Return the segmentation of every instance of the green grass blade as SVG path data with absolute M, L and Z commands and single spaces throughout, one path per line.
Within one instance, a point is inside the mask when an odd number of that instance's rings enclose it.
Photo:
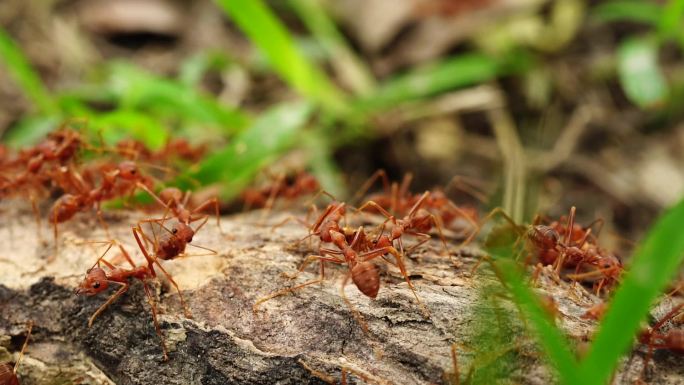
M 633 38 L 621 43 L 618 50 L 618 73 L 623 90 L 631 101 L 643 108 L 653 107 L 663 102 L 668 93 L 668 85 L 658 63 L 658 44 L 656 40 L 651 38 Z
M 523 314 L 530 322 L 546 356 L 559 375 L 561 383 L 568 385 L 585 384 L 577 369 L 577 362 L 569 347 L 566 339 L 560 331 L 552 322 L 549 316 L 543 309 L 536 294 L 525 284 L 519 265 L 511 258 L 496 258 L 492 265 L 497 275 L 506 285 Z
M 660 38 L 667 39 L 671 38 L 676 40 L 682 42 L 683 28 L 682 22 L 684 18 L 684 0 L 669 0 L 665 7 L 664 7 L 658 26 Z
M 482 54 L 470 53 L 447 59 L 438 63 L 420 68 L 411 72 L 389 80 L 380 86 L 376 93 L 358 101 L 359 108 L 363 110 L 370 110 L 386 108 L 404 102 L 425 97 L 456 88 L 475 84 L 493 79 L 500 73 L 502 66 L 496 59 Z
M 188 123 L 196 123 L 207 124 L 219 129 L 225 134 L 229 135 L 239 131 L 249 124 L 249 117 L 238 110 L 229 106 L 218 103 L 215 99 L 179 82 L 159 77 L 125 63 L 117 63 L 110 67 L 108 90 L 102 90 L 111 93 L 122 107 L 128 109 L 142 110 L 153 113 L 159 116 L 180 119 Z
M 622 283 L 616 292 L 588 354 L 582 363 L 581 370 L 587 385 L 602 385 L 606 383 L 615 369 L 619 359 L 631 346 L 641 321 L 645 318 L 653 302 L 676 272 L 684 257 L 684 238 L 682 234 L 682 224 L 684 224 L 684 199 L 664 214 L 650 230 L 645 240 L 639 247 L 626 274 Z
M 36 106 L 42 113 L 49 115 L 53 115 L 57 114 L 58 110 L 56 105 L 37 73 L 36 73 L 23 53 L 4 29 L 0 28 L 0 58 L 4 63 L 8 71 L 20 87 L 25 94 Z
M 342 80 L 358 95 L 366 95 L 372 92 L 376 85 L 375 79 L 369 69 L 360 58 L 356 55 L 330 18 L 319 0 L 290 0 L 290 5 L 295 11 L 330 57 L 331 64 L 336 70 Z
M 593 8 L 592 13 L 594 17 L 603 22 L 622 21 L 627 21 L 645 23 L 655 26 L 659 24 L 663 10 L 662 6 L 653 2 L 641 1 L 617 0 L 619 1 L 612 1 L 600 4 Z
M 307 124 L 312 112 L 310 103 L 300 102 L 279 105 L 262 114 L 260 118 L 254 121 L 253 125 L 239 134 L 222 150 L 215 152 L 202 161 L 198 169 L 190 172 L 181 180 L 195 180 L 204 185 L 222 182 L 222 196 L 226 199 L 231 198 L 241 190 L 254 176 L 263 167 L 296 144 L 301 130 Z M 187 184 L 186 188 L 193 187 Z
M 232 19 L 248 37 L 265 55 L 276 72 L 288 83 L 306 97 L 318 103 L 331 110 L 340 112 L 345 109 L 343 94 L 330 81 L 325 74 L 310 62 L 300 53 L 287 29 L 266 5 L 260 0 L 243 1 L 239 0 L 215 0 L 218 4 Z
M 314 175 L 318 180 L 324 190 L 330 193 L 338 199 L 343 199 L 346 192 L 344 186 L 342 175 L 333 158 L 333 147 L 322 129 L 311 131 L 307 131 L 302 140 L 303 145 L 309 158 L 308 163 L 311 170 Z
M 3 137 L 3 141 L 13 148 L 20 148 L 34 144 L 41 140 L 52 130 L 59 125 L 61 118 L 60 116 L 48 116 L 40 115 L 38 116 L 33 116 L 25 117 L 22 119 L 8 131 L 7 135 Z
M 144 113 L 131 110 L 122 109 L 118 109 L 110 112 L 92 114 L 89 119 L 88 129 L 96 133 L 100 132 L 106 143 L 113 145 L 122 139 L 131 138 L 141 141 L 146 145 L 153 150 L 160 149 L 167 141 L 169 134 L 159 121 Z

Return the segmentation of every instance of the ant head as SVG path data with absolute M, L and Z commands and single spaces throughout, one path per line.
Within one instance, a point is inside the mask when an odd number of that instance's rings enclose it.
M 554 248 L 558 244 L 560 240 L 560 236 L 558 232 L 552 228 L 548 226 L 542 225 L 536 225 L 531 228 L 528 232 L 528 236 L 538 247 L 547 248 Z
M 308 173 L 304 173 L 299 176 L 297 180 L 297 183 L 302 190 L 309 191 L 315 191 L 319 189 L 320 185 L 316 177 Z
M 75 294 L 84 295 L 94 295 L 98 293 L 107 289 L 108 285 L 107 277 L 105 271 L 99 267 L 94 267 L 88 271 L 86 276 L 77 289 Z
M 612 255 L 607 255 L 600 258 L 599 263 L 599 268 L 608 271 L 614 272 L 618 272 L 621 268 L 621 264 L 620 260 L 616 257 Z
M 131 161 L 124 161 L 119 164 L 118 168 L 120 173 L 120 176 L 124 179 L 129 180 L 133 180 L 138 179 L 139 175 L 139 171 L 136 163 Z
M 178 188 L 173 187 L 169 187 L 162 190 L 159 194 L 161 200 L 166 203 L 170 202 L 173 203 L 179 202 L 182 200 L 183 194 Z
M 195 232 L 190 226 L 185 224 L 181 222 L 177 222 L 172 228 L 171 231 L 175 237 L 181 239 L 187 243 L 191 243 L 193 239 Z

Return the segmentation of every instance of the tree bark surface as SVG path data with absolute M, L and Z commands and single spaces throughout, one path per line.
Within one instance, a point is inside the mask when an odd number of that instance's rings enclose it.
M 456 343 L 462 379 L 470 367 L 483 365 L 475 353 L 482 316 L 491 306 L 482 289 L 497 282 L 484 268 L 470 274 L 481 253 L 475 248 L 458 249 L 453 241 L 450 256 L 445 255 L 440 242 L 430 241 L 405 260 L 418 294 L 431 314 L 426 319 L 398 269 L 376 258 L 375 263 L 381 271 L 381 289 L 375 300 L 363 296 L 350 281 L 343 290 L 369 327 L 366 333 L 344 301 L 339 289 L 348 271 L 345 266 L 326 264 L 326 281 L 268 300 L 253 312 L 254 302 L 268 294 L 318 277 L 318 263 L 311 264 L 295 281 L 282 275 L 295 273 L 305 257 L 318 248 L 317 242 L 304 241 L 294 249 L 292 244 L 306 235 L 307 229 L 293 221 L 274 229 L 259 224 L 261 215 L 254 213 L 221 218 L 222 233 L 211 219 L 193 239 L 192 244 L 212 249 L 216 255 L 199 248 L 188 247 L 188 252 L 196 255 L 162 263 L 182 288 L 193 318 L 184 317 L 176 291 L 162 278 L 156 285 L 161 327 L 169 350 L 169 362 L 163 362 L 159 339 L 154 330 L 150 310 L 142 285 L 138 281 L 88 327 L 88 319 L 114 290 L 91 297 L 74 295 L 74 289 L 105 248 L 101 245 L 84 242 L 108 239 L 91 215 L 82 214 L 60 228 L 58 255 L 54 256 L 53 235 L 44 229 L 39 235 L 34 218 L 25 209 L 6 209 L 0 233 L 0 329 L 0 359 L 16 358 L 25 334 L 25 321 L 34 320 L 34 335 L 19 371 L 22 384 L 310 384 L 339 383 L 344 370 L 350 383 L 411 384 L 449 384 L 454 370 L 450 353 L 451 344 Z M 581 319 L 582 313 L 599 300 L 579 286 L 556 282 L 542 271 L 538 291 L 553 296 L 559 308 L 558 324 L 571 336 L 581 340 L 590 337 L 596 322 Z M 525 335 L 521 321 L 507 325 L 510 345 L 501 347 L 501 356 L 515 349 L 516 363 L 496 381 L 502 383 L 553 384 L 553 372 L 546 368 L 532 340 Z M 684 366 L 679 357 L 668 352 L 658 352 L 647 379 L 652 384 L 684 384 Z M 130 227 L 144 216 L 140 213 L 113 213 L 106 216 L 111 236 L 123 243 L 138 264 L 144 261 L 134 241 Z M 626 358 L 615 382 L 628 384 L 640 374 L 644 348 Z M 517 321 L 517 309 L 503 299 L 503 309 Z M 268 216 L 268 223 L 280 222 L 289 214 L 275 212 Z M 114 249 L 106 256 L 116 260 Z

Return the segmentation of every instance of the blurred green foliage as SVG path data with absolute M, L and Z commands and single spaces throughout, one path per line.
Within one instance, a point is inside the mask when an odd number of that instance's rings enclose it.
M 306 149 L 310 167 L 327 190 L 341 195 L 343 191 L 332 154 L 336 148 L 372 131 L 368 128 L 374 116 L 408 102 L 428 100 L 442 93 L 516 74 L 528 75 L 538 69 L 539 53 L 511 40 L 488 52 L 471 50 L 418 67 L 384 81 L 378 81 L 363 61 L 359 59 L 318 0 L 291 0 L 287 3 L 308 29 L 336 74 L 335 81 L 302 49 L 302 45 L 263 1 L 215 0 L 219 6 L 264 56 L 270 69 L 300 96 L 299 100 L 280 103 L 256 114 L 228 104 L 199 89 L 198 84 L 207 71 L 231 67 L 250 71 L 223 53 L 199 54 L 183 63 L 177 78 L 160 77 L 124 62 L 110 63 L 96 70 L 92 80 L 74 89 L 49 91 L 22 52 L 5 31 L 0 30 L 0 60 L 35 109 L 15 125 L 4 139 L 14 147 L 33 143 L 64 121 L 73 118 L 87 119 L 86 130 L 95 138 L 101 134 L 110 144 L 126 136 L 141 140 L 152 148 L 159 148 L 171 134 L 209 140 L 217 146 L 207 158 L 181 175 L 175 183 L 186 188 L 215 184 L 221 185 L 223 198 L 233 198 L 265 167 L 293 148 Z M 635 256 L 629 273 L 618 291 L 588 356 L 581 363 L 576 360 L 565 338 L 542 308 L 537 297 L 524 281 L 524 273 L 513 258 L 518 252 L 504 243 L 490 249 L 493 268 L 532 327 L 549 362 L 557 370 L 560 381 L 566 384 L 604 384 L 629 346 L 640 322 L 684 254 L 684 238 L 677 236 L 684 218 L 684 201 L 672 209 L 656 224 Z M 649 30 L 622 40 L 615 53 L 615 73 L 628 98 L 641 108 L 655 108 L 667 102 L 671 86 L 658 61 L 663 45 L 673 43 L 684 49 L 682 27 L 684 0 L 671 0 L 664 4 L 636 1 L 613 1 L 598 4 L 591 13 L 599 22 L 627 21 L 646 25 Z M 557 51 L 558 45 L 542 41 L 535 45 L 540 50 Z M 566 26 L 560 34 L 564 42 L 570 39 L 575 29 Z M 569 22 L 560 11 L 552 14 L 557 23 L 564 25 Z

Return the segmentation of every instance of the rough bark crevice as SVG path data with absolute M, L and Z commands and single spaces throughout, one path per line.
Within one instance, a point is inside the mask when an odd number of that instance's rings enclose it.
M 432 314 L 427 320 L 397 269 L 377 261 L 382 273 L 380 293 L 375 301 L 363 296 L 350 282 L 344 291 L 369 326 L 366 335 L 338 293 L 345 271 L 342 267 L 327 265 L 327 281 L 265 302 L 255 314 L 252 307 L 257 299 L 293 283 L 281 274 L 294 272 L 308 253 L 306 242 L 293 251 L 290 246 L 307 232 L 296 223 L 275 229 L 257 225 L 259 216 L 248 214 L 222 218 L 223 234 L 209 222 L 192 242 L 216 250 L 217 255 L 190 257 L 163 264 L 181 285 L 194 317 L 185 319 L 176 294 L 165 281 L 155 285 L 159 299 L 161 324 L 170 352 L 170 361 L 161 362 L 161 350 L 141 283 L 136 283 L 88 329 L 87 318 L 106 300 L 106 296 L 84 297 L 74 295 L 73 290 L 97 255 L 92 245 L 79 244 L 84 240 L 103 240 L 104 234 L 88 216 L 62 227 L 60 253 L 53 263 L 46 262 L 52 248 L 51 239 L 42 244 L 36 240 L 35 224 L 30 216 L 18 215 L 12 230 L 0 226 L 0 241 L 17 245 L 0 253 L 0 333 L 20 339 L 26 319 L 35 320 L 33 339 L 21 370 L 23 385 L 54 383 L 65 378 L 93 384 L 322 384 L 329 380 L 339 382 L 343 368 L 366 377 L 369 383 L 417 384 L 444 383 L 452 369 L 449 346 L 455 342 L 461 346 L 459 367 L 462 371 L 478 360 L 474 352 L 484 321 L 497 319 L 497 312 L 505 311 L 512 319 L 517 319 L 515 307 L 501 298 L 502 308 L 494 308 L 482 289 L 497 282 L 484 268 L 473 277 L 469 272 L 480 256 L 476 248 L 454 251 L 452 258 L 442 255 L 439 242 L 429 243 L 406 261 L 418 293 Z M 529 384 L 547 384 L 553 379 L 534 348 L 532 340 L 523 336 L 521 324 L 516 321 L 507 326 L 502 334 L 519 345 L 502 346 L 500 354 L 514 357 L 500 366 L 507 381 Z M 539 291 L 555 297 L 562 317 L 558 321 L 570 336 L 589 336 L 596 324 L 579 317 L 597 299 L 579 288 L 541 277 Z M 658 353 L 650 384 L 673 384 L 684 379 L 684 365 L 667 353 Z M 134 252 L 130 227 L 140 214 L 117 214 L 109 219 L 111 233 Z M 629 383 L 641 366 L 640 354 L 628 364 L 627 375 L 618 383 Z M 317 267 L 310 267 L 296 279 L 298 283 L 317 278 Z M 350 383 L 365 383 L 352 373 Z M 274 223 L 287 214 L 272 214 Z M 16 352 L 15 343 L 6 348 Z

